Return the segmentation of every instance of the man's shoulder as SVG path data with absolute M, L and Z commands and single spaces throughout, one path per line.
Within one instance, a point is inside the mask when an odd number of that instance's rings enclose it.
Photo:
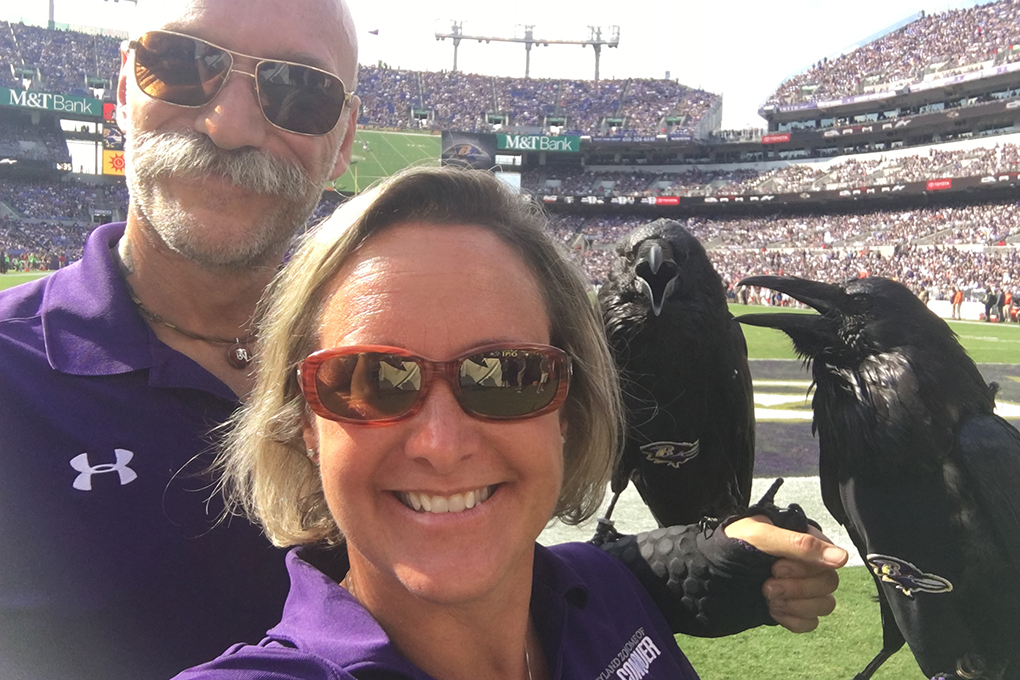
M 109 250 L 120 238 L 124 231 L 124 223 L 110 223 L 97 228 L 89 236 L 82 259 L 51 274 L 0 292 L 0 322 L 17 319 L 29 319 L 42 315 L 47 299 L 47 291 L 55 291 L 61 305 L 66 308 L 76 307 L 76 300 L 84 302 L 88 306 L 93 305 L 98 292 L 92 288 L 104 286 L 113 274 L 113 266 L 108 254 Z

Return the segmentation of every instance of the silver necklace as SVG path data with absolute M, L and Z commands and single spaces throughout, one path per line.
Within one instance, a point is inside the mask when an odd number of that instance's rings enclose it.
M 526 641 L 525 650 L 526 664 L 528 675 L 529 680 L 533 680 L 532 672 L 530 664 L 530 656 L 528 648 L 527 639 Z

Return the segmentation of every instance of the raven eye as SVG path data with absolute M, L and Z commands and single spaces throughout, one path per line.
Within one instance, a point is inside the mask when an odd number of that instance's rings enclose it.
M 871 304 L 870 296 L 864 293 L 858 293 L 850 296 L 849 305 L 850 310 L 855 313 L 860 313 L 866 311 L 870 308 Z

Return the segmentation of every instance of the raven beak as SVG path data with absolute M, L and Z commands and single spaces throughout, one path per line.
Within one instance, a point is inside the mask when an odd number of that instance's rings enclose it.
M 661 244 L 652 242 L 643 252 L 636 265 L 635 288 L 649 300 L 654 316 L 660 316 L 665 301 L 672 293 L 675 287 L 679 269 L 673 259 L 665 255 Z M 662 276 L 658 274 L 663 269 Z
M 653 243 L 648 250 L 646 261 L 653 275 L 657 274 L 661 266 L 664 259 L 662 246 L 657 243 Z
M 842 289 L 837 285 L 813 281 L 796 277 L 782 276 L 752 276 L 742 280 L 736 285 L 741 286 L 755 286 L 769 288 L 789 296 L 813 308 L 823 315 L 831 311 L 842 294 Z
M 808 313 L 763 313 L 747 314 L 736 317 L 737 321 L 743 324 L 778 329 L 790 336 L 798 352 L 807 356 L 816 356 L 825 348 L 835 347 L 842 344 L 838 336 L 839 320 L 825 315 L 836 307 L 837 299 L 843 294 L 840 286 L 793 277 L 767 276 L 755 276 L 742 279 L 737 285 L 758 286 L 773 289 L 800 301 L 820 312 L 822 316 Z

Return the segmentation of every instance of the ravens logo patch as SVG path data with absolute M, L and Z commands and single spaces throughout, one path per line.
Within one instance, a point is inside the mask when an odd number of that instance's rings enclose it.
M 912 598 L 914 591 L 933 593 L 944 593 L 953 591 L 953 585 L 949 580 L 934 574 L 926 573 L 907 561 L 894 557 L 878 554 L 869 554 L 866 559 L 873 572 L 881 581 L 892 584 L 907 596 Z
M 654 442 L 643 445 L 639 448 L 650 462 L 658 464 L 667 464 L 676 468 L 696 457 L 700 451 L 700 439 L 691 443 L 683 442 Z

